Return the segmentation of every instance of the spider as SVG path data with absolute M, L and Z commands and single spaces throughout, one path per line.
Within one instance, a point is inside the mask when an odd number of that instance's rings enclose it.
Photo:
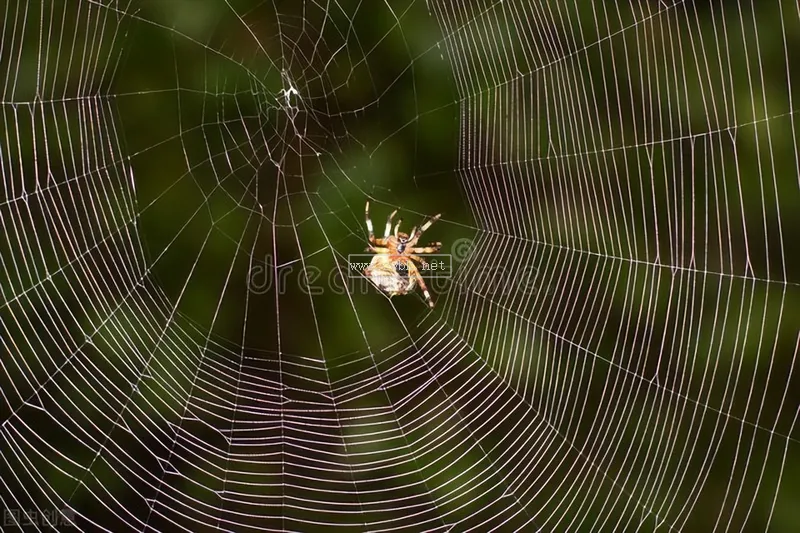
M 432 243 L 424 247 L 416 247 L 417 243 L 422 234 L 435 222 L 440 218 L 441 214 L 437 214 L 419 228 L 413 227 L 410 238 L 408 234 L 398 231 L 403 218 L 396 222 L 392 236 L 392 222 L 397 210 L 393 211 L 388 217 L 383 238 L 376 238 L 373 231 L 373 225 L 369 215 L 369 202 L 367 202 L 365 211 L 366 223 L 369 235 L 369 246 L 367 250 L 376 254 L 372 259 L 370 265 L 364 270 L 364 274 L 380 289 L 391 296 L 406 294 L 413 290 L 417 284 L 421 287 L 428 305 L 433 309 L 434 303 L 418 268 L 414 262 L 418 262 L 425 268 L 428 264 L 417 254 L 436 253 L 441 249 L 441 242 Z

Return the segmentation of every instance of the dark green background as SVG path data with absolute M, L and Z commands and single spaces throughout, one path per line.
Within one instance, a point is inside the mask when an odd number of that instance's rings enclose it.
M 797 432 L 798 252 L 792 240 L 800 222 L 796 129 L 798 12 L 793 2 L 736 3 L 607 2 L 271 1 L 165 1 L 8 3 L 0 71 L 5 73 L 2 216 L 6 235 L 28 234 L 41 250 L 3 241 L 3 404 L 6 507 L 50 506 L 53 494 L 97 522 L 118 528 L 121 520 L 96 501 L 116 501 L 156 529 L 170 526 L 143 503 L 155 490 L 120 465 L 137 463 L 143 472 L 175 469 L 186 477 L 164 480 L 183 494 L 216 506 L 220 480 L 194 468 L 192 453 L 172 452 L 172 423 L 210 447 L 227 445 L 218 431 L 237 411 L 263 405 L 238 389 L 241 377 L 287 388 L 277 404 L 291 414 L 337 382 L 345 409 L 392 405 L 414 429 L 403 435 L 417 462 L 397 461 L 396 475 L 421 482 L 439 499 L 464 482 L 456 499 L 437 508 L 443 523 L 500 512 L 504 489 L 527 495 L 517 517 L 556 530 L 609 530 L 620 516 L 625 530 L 667 528 L 619 496 L 661 504 L 676 498 L 666 517 L 672 521 L 687 500 L 695 507 L 681 530 L 710 532 L 724 507 L 718 528 L 739 530 L 788 532 L 800 529 Z M 388 213 L 399 207 L 406 230 L 438 212 L 443 218 L 425 235 L 451 253 L 454 243 L 472 242 L 472 255 L 457 262 L 455 279 L 430 283 L 438 308 L 430 312 L 419 294 L 389 299 L 355 279 L 347 296 L 329 284 L 366 245 L 363 206 L 369 199 L 378 233 Z M 100 260 L 40 285 L 42 273 L 70 262 L 57 228 L 83 228 L 75 249 L 92 251 L 95 236 L 130 236 L 117 248 L 98 247 Z M 290 507 L 264 508 L 242 524 L 314 530 L 305 519 L 342 524 L 359 518 Z M 508 461 L 509 435 L 559 434 L 562 445 L 532 440 L 547 454 L 532 461 L 522 486 L 510 488 L 527 450 Z M 473 464 L 496 472 L 501 486 L 476 497 L 461 477 Z M 457 460 L 425 439 L 440 428 L 469 428 L 451 441 Z M 131 455 L 116 462 L 80 436 L 78 427 Z M 152 419 L 140 424 L 103 398 L 127 398 Z M 392 389 L 354 400 L 348 396 L 362 379 Z M 50 462 L 14 442 L 46 449 L 15 424 L 49 441 Z M 286 289 L 258 291 L 261 276 L 278 274 Z M 19 457 L 27 456 L 51 489 L 42 490 Z M 400 443 L 388 439 L 369 446 L 390 458 Z M 374 429 L 367 423 L 346 426 L 355 442 Z M 407 360 L 416 379 L 390 386 Z M 460 383 L 485 392 L 485 398 L 458 397 Z M 264 483 L 253 494 L 277 490 L 266 462 Z M 311 297 L 304 288 L 305 272 L 320 272 Z M 67 199 L 39 189 L 74 182 L 52 189 L 82 193 Z M 23 189 L 29 195 L 30 223 L 17 201 Z M 411 394 L 436 373 L 435 391 Z M 663 467 L 664 479 L 634 480 Z M 281 502 L 308 495 L 288 487 Z M 126 297 L 129 279 L 140 280 L 133 298 Z M 61 206 L 63 227 L 46 205 Z M 532 294 L 519 286 L 532 271 Z M 622 450 L 642 445 L 636 461 Z M 319 497 L 326 484 L 306 481 Z M 521 383 L 528 366 L 539 379 Z M 493 398 L 488 412 L 471 404 Z M 609 515 L 610 523 L 590 526 L 596 517 Z M 81 301 L 105 302 L 92 312 Z M 287 108 L 285 90 L 297 90 Z M 675 493 L 673 475 L 685 477 Z

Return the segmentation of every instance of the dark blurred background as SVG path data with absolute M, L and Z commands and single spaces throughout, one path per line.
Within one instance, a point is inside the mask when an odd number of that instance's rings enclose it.
M 3 74 L 2 239 L 2 501 L 6 509 L 42 512 L 67 508 L 82 530 L 247 530 L 415 530 L 694 531 L 730 530 L 791 532 L 800 529 L 797 415 L 800 397 L 795 367 L 800 319 L 798 252 L 790 243 L 799 218 L 796 57 L 800 36 L 797 4 L 789 2 L 324 1 L 158 0 L 101 2 L 13 0 L 4 6 L 0 70 Z M 365 252 L 364 204 L 369 200 L 377 234 L 391 211 L 399 209 L 406 230 L 441 212 L 423 241 L 440 241 L 455 258 L 452 278 L 428 280 L 438 306 L 429 311 L 420 293 L 390 299 L 349 272 L 348 255 Z

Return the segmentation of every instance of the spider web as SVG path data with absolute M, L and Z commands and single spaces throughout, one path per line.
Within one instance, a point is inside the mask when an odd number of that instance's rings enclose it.
M 4 526 L 124 530 L 569 531 L 791 531 L 797 522 L 798 480 L 798 253 L 790 243 L 800 210 L 795 88 L 800 12 L 795 2 L 598 2 L 517 0 L 479 1 L 49 1 L 11 0 L 2 7 L 0 173 L 1 324 L 0 495 Z M 444 216 L 427 233 L 454 257 L 452 278 L 427 280 L 438 306 L 430 312 L 419 294 L 389 299 L 348 276 L 348 255 L 364 251 L 363 205 L 370 199 L 376 227 L 397 206 L 409 227 L 440 211 Z

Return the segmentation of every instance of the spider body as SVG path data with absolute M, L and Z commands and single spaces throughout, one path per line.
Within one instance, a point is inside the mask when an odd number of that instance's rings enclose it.
M 383 238 L 375 238 L 372 222 L 369 216 L 369 202 L 367 202 L 365 211 L 366 223 L 369 234 L 369 247 L 366 251 L 371 251 L 376 254 L 372 259 L 370 265 L 365 269 L 364 273 L 378 288 L 391 296 L 407 294 L 419 285 L 430 307 L 434 307 L 433 301 L 417 266 L 415 262 L 425 266 L 426 262 L 416 254 L 433 253 L 440 251 L 441 243 L 433 243 L 423 247 L 416 246 L 420 236 L 442 215 L 438 214 L 418 229 L 414 228 L 410 235 L 399 231 L 402 219 L 398 220 L 392 234 L 392 221 L 397 211 L 392 212 L 388 217 Z

